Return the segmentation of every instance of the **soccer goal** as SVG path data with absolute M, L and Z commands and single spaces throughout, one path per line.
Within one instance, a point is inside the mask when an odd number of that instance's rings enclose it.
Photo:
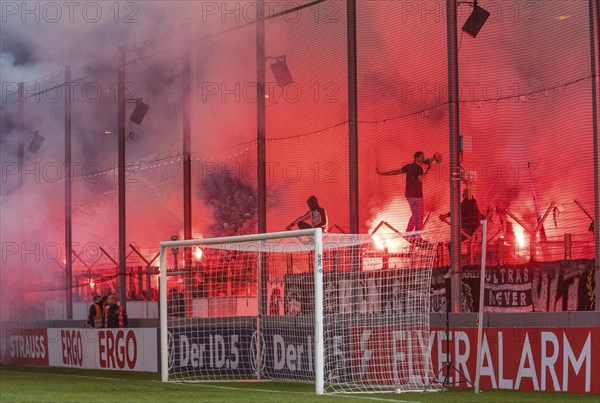
M 436 245 L 422 240 L 414 234 L 376 236 L 360 235 L 322 234 L 320 229 L 304 230 L 232 237 L 164 242 L 160 243 L 160 302 L 161 370 L 163 381 L 194 381 L 271 380 L 315 383 L 316 393 L 362 393 L 441 390 L 431 366 L 429 340 L 430 280 Z

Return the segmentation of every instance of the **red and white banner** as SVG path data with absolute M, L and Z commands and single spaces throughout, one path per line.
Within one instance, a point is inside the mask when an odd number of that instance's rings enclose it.
M 10 334 L 5 334 L 0 343 L 0 362 L 7 364 L 20 364 L 27 365 L 48 366 L 49 364 L 47 329 L 43 328 L 35 328 L 33 329 L 11 329 Z
M 485 329 L 481 348 L 482 360 L 480 389 L 500 389 L 534 391 L 552 391 L 578 393 L 600 393 L 600 328 L 563 327 L 559 328 L 503 328 Z M 407 379 L 418 383 L 445 382 L 449 386 L 466 387 L 475 382 L 477 351 L 477 328 L 453 328 L 448 333 L 443 329 L 434 329 L 429 333 L 416 330 L 397 330 L 379 327 L 354 328 L 350 334 L 350 345 L 353 376 L 357 379 L 393 384 L 397 379 Z M 433 369 L 425 365 L 430 352 Z
M 481 372 L 480 385 L 481 389 L 504 389 L 538 391 L 556 391 L 576 393 L 600 393 L 600 328 L 564 327 L 560 328 L 496 328 L 484 330 L 481 352 L 483 358 Z M 450 370 L 448 381 L 451 386 L 467 387 L 466 379 L 475 382 L 477 351 L 477 329 L 473 328 L 451 329 L 448 339 L 444 329 L 432 329 L 430 340 L 433 366 L 439 380 L 443 381 L 446 375 L 444 364 L 449 356 L 453 367 L 459 371 Z
M 158 372 L 158 343 L 157 330 L 149 328 L 103 329 L 87 329 L 75 328 L 73 329 L 47 329 L 48 339 L 48 362 L 50 366 L 139 371 Z

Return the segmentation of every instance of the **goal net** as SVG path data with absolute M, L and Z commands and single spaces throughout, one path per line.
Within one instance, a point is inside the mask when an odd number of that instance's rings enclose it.
M 161 367 L 162 381 L 255 380 L 272 380 L 316 383 L 316 393 L 363 393 L 438 390 L 442 387 L 435 381 L 430 358 L 429 327 L 431 270 L 437 245 L 422 240 L 420 234 L 366 235 L 322 234 L 320 228 L 296 231 L 221 238 L 162 242 L 160 250 L 160 301 Z

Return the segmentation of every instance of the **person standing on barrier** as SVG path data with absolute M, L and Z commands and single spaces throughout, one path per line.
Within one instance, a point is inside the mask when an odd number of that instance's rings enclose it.
M 407 232 L 422 230 L 424 214 L 424 203 L 422 183 L 424 177 L 429 169 L 431 160 L 425 161 L 425 154 L 421 151 L 414 152 L 414 159 L 412 163 L 404 165 L 402 168 L 381 173 L 377 167 L 376 172 L 381 176 L 389 176 L 401 174 L 406 174 L 406 181 L 405 196 L 409 205 L 412 214 L 406 228 Z M 441 160 L 441 154 L 438 162 L 437 155 L 434 160 L 439 163 Z
M 107 302 L 106 313 L 106 328 L 123 328 L 128 326 L 128 319 L 127 315 L 125 311 L 122 307 L 118 305 L 116 297 L 113 293 L 108 298 Z

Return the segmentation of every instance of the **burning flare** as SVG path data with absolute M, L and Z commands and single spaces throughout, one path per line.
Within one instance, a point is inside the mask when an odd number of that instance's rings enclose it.
M 519 248 L 523 248 L 526 244 L 524 231 L 523 227 L 519 226 L 520 225 L 515 225 L 513 229 L 514 235 L 515 235 L 515 239 Z

